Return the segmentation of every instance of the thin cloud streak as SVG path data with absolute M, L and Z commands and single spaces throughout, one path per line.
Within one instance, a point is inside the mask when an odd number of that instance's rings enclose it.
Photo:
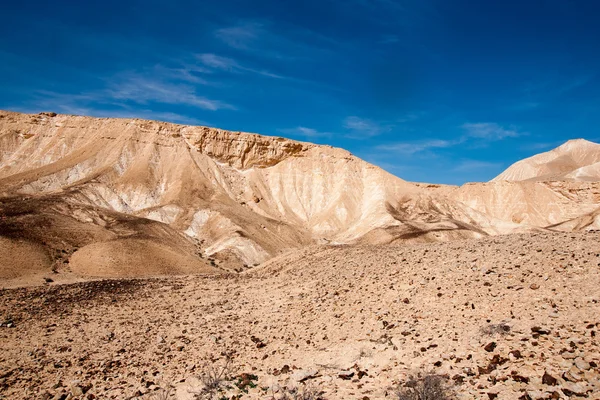
M 476 160 L 463 160 L 460 164 L 453 168 L 452 170 L 456 172 L 467 172 L 483 170 L 488 169 L 493 169 L 502 167 L 502 163 L 489 162 Z
M 286 77 L 263 70 L 255 69 L 242 66 L 236 60 L 210 53 L 198 54 L 197 59 L 207 67 L 217 70 L 220 70 L 235 73 L 242 73 L 247 72 L 277 79 L 287 79 Z
M 301 126 L 297 126 L 299 127 L 291 128 L 280 129 L 277 131 L 287 135 L 296 136 L 300 136 L 309 138 L 330 137 L 334 135 L 329 132 L 322 132 L 315 129 Z
M 249 50 L 251 46 L 258 38 L 262 33 L 262 24 L 250 22 L 241 25 L 218 29 L 214 32 L 214 36 L 222 41 L 230 47 L 240 50 Z
M 380 151 L 393 152 L 410 155 L 434 149 L 439 149 L 450 148 L 468 142 L 477 141 L 486 143 L 503 140 L 509 138 L 515 138 L 526 134 L 513 127 L 509 128 L 505 128 L 496 123 L 465 123 L 459 127 L 466 133 L 454 140 L 430 139 L 415 142 L 401 143 L 393 143 L 380 145 L 376 147 Z
M 428 140 L 419 142 L 407 143 L 397 143 L 384 145 L 380 145 L 376 147 L 379 150 L 390 152 L 405 154 L 410 154 L 410 155 L 432 149 L 437 148 L 446 148 L 451 147 L 458 143 L 457 141 L 452 141 L 436 139 L 431 139 L 433 140 Z
M 346 137 L 358 139 L 374 137 L 379 135 L 390 130 L 391 130 L 392 126 L 386 126 L 369 119 L 362 118 L 355 116 L 349 116 L 344 119 L 343 124 L 344 128 L 351 132 Z
M 461 126 L 466 132 L 467 137 L 489 140 L 491 141 L 500 140 L 507 138 L 514 138 L 522 135 L 522 133 L 511 127 L 507 129 L 496 123 L 491 123 L 488 122 L 484 123 L 466 123 Z
M 111 84 L 109 88 L 103 91 L 97 93 L 99 98 L 104 98 L 130 101 L 135 103 L 146 104 L 150 102 L 155 102 L 165 104 L 178 104 L 190 106 L 213 111 L 224 109 L 236 110 L 233 105 L 217 100 L 207 98 L 196 94 L 196 88 L 192 85 L 163 82 L 151 79 L 135 74 L 127 74 L 122 77 L 118 83 Z

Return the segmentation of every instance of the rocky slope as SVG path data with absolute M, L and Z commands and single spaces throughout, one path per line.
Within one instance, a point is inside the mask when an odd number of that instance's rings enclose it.
M 142 280 L 106 281 L 0 291 L 0 339 L 4 347 L 0 355 L 0 397 L 11 399 L 95 398 L 100 399 L 151 399 L 171 384 L 174 388 L 172 399 L 187 400 L 202 389 L 201 379 L 212 367 L 224 365 L 227 354 L 232 358 L 229 376 L 236 376 L 225 390 L 228 399 L 237 394 L 242 399 L 280 399 L 285 388 L 311 386 L 323 392 L 322 399 L 393 399 L 393 388 L 416 372 L 428 371 L 445 376 L 460 399 L 599 399 L 600 390 L 600 266 L 600 233 L 562 233 L 558 232 L 499 236 L 477 240 L 395 246 L 313 246 L 272 259 L 264 265 L 246 273 L 208 277 L 192 276 Z M 246 393 L 239 389 L 244 374 L 256 376 Z

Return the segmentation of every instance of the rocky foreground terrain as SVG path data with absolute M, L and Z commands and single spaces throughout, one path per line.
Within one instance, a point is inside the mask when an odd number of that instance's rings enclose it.
M 280 399 L 289 388 L 312 387 L 324 399 L 394 399 L 394 387 L 407 381 L 411 373 L 430 372 L 444 376 L 459 399 L 600 399 L 600 232 L 564 233 L 541 232 L 441 243 L 394 246 L 313 246 L 285 254 L 243 274 L 173 277 L 132 280 L 109 280 L 4 290 L 0 291 L 0 398 L 11 399 L 189 399 L 202 390 L 202 380 L 210 371 L 219 370 L 230 357 L 227 376 L 234 378 L 221 398 Z M 169 398 L 165 389 L 172 386 Z

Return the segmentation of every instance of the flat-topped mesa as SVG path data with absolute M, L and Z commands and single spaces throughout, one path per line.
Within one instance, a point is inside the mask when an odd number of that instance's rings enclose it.
M 229 131 L 207 127 L 185 127 L 180 131 L 190 147 L 218 161 L 239 169 L 248 169 L 254 167 L 267 167 L 275 165 L 289 157 L 297 155 L 317 146 L 312 144 L 294 141 L 279 137 L 272 137 L 255 134 Z

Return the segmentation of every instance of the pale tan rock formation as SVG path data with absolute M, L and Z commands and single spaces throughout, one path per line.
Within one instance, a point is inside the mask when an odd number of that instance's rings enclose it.
M 600 144 L 595 143 L 582 139 L 574 139 L 567 142 L 553 150 L 533 156 L 515 163 L 502 173 L 492 180 L 495 181 L 513 181 L 536 180 L 544 181 L 555 180 L 588 181 L 600 182 Z
M 50 197 L 58 204 L 68 205 L 65 216 L 96 224 L 99 216 L 88 214 L 108 211 L 144 221 L 153 220 L 185 235 L 180 241 L 198 246 L 205 257 L 215 257 L 222 267 L 236 269 L 260 263 L 283 251 L 315 243 L 387 243 L 399 240 L 433 241 L 486 235 L 495 232 L 486 216 L 460 204 L 430 193 L 357 158 L 345 150 L 260 135 L 131 119 L 105 119 L 44 113 L 35 115 L 1 112 L 0 117 L 0 191 L 9 202 L 24 196 L 30 197 L 32 202 Z M 105 240 L 99 237 L 86 244 Z
M 600 156 L 600 145 L 576 139 L 555 150 L 515 164 L 493 182 L 450 186 L 409 183 L 340 149 L 254 134 L 134 119 L 108 119 L 43 113 L 36 115 L 0 111 L 0 208 L 4 214 L 0 226 L 4 240 L 0 244 L 7 253 L 27 245 L 45 250 L 47 266 L 80 276 L 114 276 L 153 275 L 170 273 L 211 273 L 243 270 L 290 250 L 313 244 L 381 244 L 403 242 L 432 242 L 545 229 L 597 229 L 595 213 L 600 203 L 600 183 L 590 179 Z M 153 254 L 183 254 L 181 260 L 165 256 L 153 270 L 145 259 L 132 255 L 147 248 L 147 256 L 159 260 Z M 106 253 L 115 254 L 104 258 L 97 270 L 83 261 Z M 31 265 L 41 265 L 43 256 Z

